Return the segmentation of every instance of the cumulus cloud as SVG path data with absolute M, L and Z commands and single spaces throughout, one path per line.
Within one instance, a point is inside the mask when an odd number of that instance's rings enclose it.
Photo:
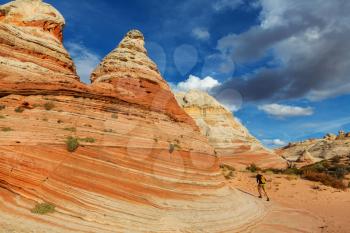
M 201 28 L 194 28 L 192 31 L 192 35 L 196 38 L 200 40 L 208 40 L 210 38 L 210 34 L 207 29 Z
M 70 42 L 66 43 L 67 50 L 68 50 L 76 66 L 78 75 L 80 76 L 81 80 L 82 81 L 86 83 L 90 83 L 90 76 L 92 72 L 97 66 L 100 62 L 101 60 L 100 56 L 87 48 L 82 44 L 73 42 Z
M 265 104 L 267 105 L 262 105 L 258 107 L 258 109 L 263 111 L 268 114 L 275 117 L 282 118 L 290 117 L 303 116 L 309 116 L 313 114 L 313 109 L 310 107 L 303 108 L 303 107 L 285 105 L 277 104 Z
M 286 142 L 280 139 L 263 139 L 263 141 L 262 139 L 263 143 L 269 147 L 279 147 L 283 146 L 287 144 Z
M 243 0 L 217 0 L 213 5 L 214 10 L 219 11 L 224 9 L 229 8 L 234 10 L 235 9 L 241 5 L 243 4 Z
M 257 70 L 243 78 L 233 78 L 224 83 L 219 88 L 236 88 L 243 96 L 246 101 L 274 100 L 304 98 L 311 100 L 319 100 L 348 93 L 350 93 L 350 45 L 349 41 L 350 35 L 350 1 L 342 1 L 338 0 L 332 1 L 315 0 L 309 1 L 298 0 L 294 1 L 284 0 L 277 1 L 269 0 L 260 0 L 260 24 L 241 34 L 231 34 L 219 39 L 217 47 L 224 55 L 229 56 L 238 64 L 244 64 L 258 60 L 271 58 L 271 66 Z
M 192 75 L 190 75 L 188 79 L 175 85 L 173 84 L 171 84 L 172 89 L 176 92 L 181 91 L 187 92 L 187 91 L 195 89 L 198 90 L 200 90 L 208 92 L 215 87 L 219 86 L 220 85 L 219 81 L 209 76 L 206 77 L 202 79 L 196 76 Z

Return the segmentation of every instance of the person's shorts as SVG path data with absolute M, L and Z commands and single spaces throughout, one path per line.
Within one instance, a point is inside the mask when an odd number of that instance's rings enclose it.
M 265 184 L 258 184 L 258 186 L 259 186 L 264 189 L 265 189 Z

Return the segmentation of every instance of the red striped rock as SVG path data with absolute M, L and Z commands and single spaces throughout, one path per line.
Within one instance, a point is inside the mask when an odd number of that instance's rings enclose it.
M 0 232 L 70 232 L 127 233 L 152 232 L 156 233 L 191 232 L 249 232 L 278 229 L 282 232 L 294 232 L 290 229 L 302 230 L 297 221 L 280 225 L 288 219 L 279 218 L 280 222 L 265 218 L 272 210 L 270 205 L 240 191 L 230 188 L 224 180 L 219 168 L 219 162 L 206 138 L 200 134 L 193 120 L 177 104 L 165 81 L 156 72 L 156 68 L 144 54 L 140 33 L 135 31 L 128 34 L 118 48 L 127 48 L 126 53 L 136 53 L 134 57 L 143 57 L 138 64 L 124 64 L 118 55 L 108 56 L 101 65 L 103 67 L 110 64 L 111 74 L 99 66 L 92 77 L 93 87 L 86 86 L 77 81 L 74 73 L 67 65 L 63 76 L 58 76 L 58 64 L 51 64 L 51 60 L 40 59 L 30 55 L 29 59 L 40 67 L 53 66 L 45 77 L 35 69 L 30 72 L 32 76 L 23 77 L 12 62 L 13 57 L 7 58 L 11 61 L 0 67 L 0 74 L 9 72 L 10 76 L 1 76 L 0 83 Z M 31 17 L 40 18 L 42 13 L 50 9 L 57 15 L 53 8 L 39 1 L 22 1 L 10 2 L 19 8 L 15 10 L 22 13 L 20 20 L 26 12 L 31 12 Z M 37 215 L 30 212 L 37 202 L 47 202 L 56 206 L 56 212 L 45 215 Z M 47 31 L 37 28 L 38 37 L 52 40 L 60 47 L 60 38 L 56 31 Z M 66 141 L 69 136 L 79 139 L 80 146 L 73 153 L 67 150 Z M 11 31 L 27 30 L 27 26 L 11 24 Z M 293 215 L 313 219 L 293 211 L 288 211 Z M 35 50 L 40 47 L 26 47 L 26 53 L 31 54 L 30 49 Z M 1 21 L 11 13 L 2 11 Z M 15 43 L 12 49 L 16 52 L 19 45 Z M 64 82 L 59 88 L 55 80 Z M 8 5 L 3 5 L 0 9 L 8 9 Z M 65 52 L 66 62 L 71 61 Z M 10 24 L 4 21 L 5 28 Z
M 180 121 L 185 121 L 197 128 L 193 121 L 178 105 L 167 83 L 161 76 L 155 63 L 147 56 L 147 52 L 144 46 L 144 35 L 139 30 L 131 30 L 114 50 L 104 58 L 100 65 L 94 71 L 91 76 L 92 85 L 95 90 L 100 90 L 103 92 L 111 93 L 118 98 L 128 102 L 141 104 L 149 109 L 165 112 L 170 114 Z
M 209 140 L 210 145 L 214 147 L 217 156 L 219 156 L 222 162 L 229 164 L 234 164 L 249 165 L 253 163 L 262 168 L 268 168 L 272 167 L 279 168 L 286 166 L 286 162 L 273 152 L 267 149 L 254 137 L 250 133 L 242 124 L 242 123 L 233 116 L 232 113 L 211 96 L 204 92 L 196 90 L 192 90 L 187 93 L 180 93 L 176 94 L 177 101 L 191 117 L 195 120 L 201 131 L 202 135 L 206 136 Z
M 65 49 L 62 44 L 62 31 L 65 21 L 61 14 L 51 6 L 39 0 L 27 1 L 29 0 L 17 0 L 1 6 L 0 9 L 0 74 L 1 88 L 2 92 L 18 90 L 55 89 L 63 89 L 79 85 L 78 79 L 74 63 Z

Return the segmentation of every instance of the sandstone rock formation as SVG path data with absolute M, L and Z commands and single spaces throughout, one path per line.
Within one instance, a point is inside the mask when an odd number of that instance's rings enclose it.
M 53 89 L 51 88 L 62 89 L 68 86 L 72 87 L 79 84 L 74 64 L 61 42 L 62 40 L 62 31 L 65 21 L 61 14 L 55 9 L 49 5 L 39 0 L 17 0 L 1 6 L 0 9 L 0 73 L 1 89 L 3 93 L 7 90 L 12 93 L 16 90 Z
M 308 164 L 312 164 L 318 161 L 306 150 L 298 157 L 297 162 Z
M 254 137 L 247 130 L 232 114 L 232 113 L 211 96 L 204 92 L 196 90 L 192 90 L 187 93 L 180 93 L 176 94 L 177 101 L 191 117 L 195 120 L 201 131 L 202 135 L 206 136 L 209 140 L 210 145 L 214 147 L 217 156 L 226 163 L 235 163 L 247 165 L 254 163 L 259 166 L 264 168 L 273 167 L 277 167 L 281 168 L 286 166 L 286 162 L 271 151 L 263 147 L 261 143 Z
M 327 134 L 321 139 L 310 139 L 300 142 L 290 143 L 286 146 L 278 149 L 276 149 L 276 153 L 282 156 L 288 160 L 292 162 L 298 162 L 298 158 L 303 155 L 303 154 L 307 150 L 314 159 L 314 163 L 324 159 L 330 159 L 337 155 L 341 157 L 350 155 L 350 146 L 349 148 L 350 141 L 350 137 L 346 137 L 346 132 L 340 131 L 338 135 L 331 134 Z
M 18 0 L 0 7 L 1 46 L 0 81 L 0 232 L 100 232 L 127 233 L 152 232 L 156 233 L 191 232 L 247 232 L 276 229 L 282 232 L 292 232 L 289 224 L 284 224 L 287 219 L 272 222 L 267 216 L 275 208 L 251 196 L 227 186 L 220 172 L 218 159 L 214 155 L 214 151 L 193 121 L 176 102 L 166 83 L 160 76 L 154 63 L 146 56 L 141 32 L 130 31 L 116 50 L 107 56 L 92 76 L 93 85 L 89 86 L 80 83 L 76 75 L 73 63 L 61 44 L 63 18 L 54 8 L 38 0 Z M 36 215 L 30 212 L 36 204 L 42 202 L 50 203 L 56 207 L 56 211 L 47 215 Z M 311 216 L 305 216 L 296 210 L 289 210 L 292 215 L 307 218 L 313 222 L 312 229 L 318 229 L 318 222 Z M 78 140 L 79 146 L 68 152 L 67 145 L 71 149 Z M 292 230 L 302 230 L 295 223 Z
M 107 55 L 91 75 L 92 86 L 96 89 L 102 89 L 102 92 L 110 91 L 118 98 L 128 102 L 141 104 L 150 109 L 160 111 L 171 114 L 177 119 L 182 121 L 186 121 L 196 127 L 192 120 L 180 109 L 168 85 L 161 76 L 155 63 L 147 56 L 147 52 L 144 46 L 144 38 L 142 33 L 137 30 L 132 30 L 126 34 L 125 38 L 120 43 L 117 48 Z

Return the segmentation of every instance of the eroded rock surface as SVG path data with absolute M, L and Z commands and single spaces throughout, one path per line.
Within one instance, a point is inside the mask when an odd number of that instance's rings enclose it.
M 202 134 L 208 138 L 209 142 L 214 148 L 217 156 L 223 161 L 227 163 L 236 163 L 245 165 L 249 165 L 253 163 L 261 167 L 285 167 L 286 165 L 285 161 L 271 151 L 263 147 L 261 143 L 254 137 L 250 134 L 248 130 L 244 127 L 240 121 L 235 118 L 231 112 L 211 96 L 204 92 L 196 90 L 192 90 L 187 93 L 176 93 L 177 101 L 184 109 L 196 122 L 200 129 Z
M 177 103 L 167 84 L 159 74 L 155 65 L 147 56 L 143 45 L 144 41 L 141 32 L 130 31 L 117 49 L 107 56 L 92 76 L 93 85 L 89 86 L 80 83 L 76 75 L 73 63 L 61 44 L 64 19 L 53 7 L 37 0 L 33 1 L 18 0 L 0 7 L 1 46 L 0 87 L 0 232 L 119 232 L 123 233 L 154 232 L 164 233 L 183 232 L 253 232 L 262 228 L 283 232 L 294 232 L 302 229 L 285 226 L 266 226 L 263 222 L 273 209 L 271 205 L 228 186 L 220 172 L 218 159 L 214 155 L 214 150 L 193 121 Z M 56 207 L 56 212 L 45 215 L 36 215 L 30 212 L 36 203 L 48 202 Z M 70 153 L 67 144 L 71 148 L 75 138 L 80 145 Z
M 51 88 L 54 86 L 61 85 L 61 87 L 77 85 L 79 79 L 76 73 L 75 67 L 72 60 L 61 43 L 62 39 L 62 32 L 65 22 L 61 14 L 53 7 L 39 0 L 17 0 L 1 6 L 0 9 L 0 78 L 2 91 L 29 90 Z
M 306 150 L 312 157 L 315 163 L 316 162 L 326 159 L 330 159 L 336 156 L 344 157 L 350 155 L 350 136 L 343 131 L 339 131 L 338 135 L 332 134 L 326 134 L 323 138 L 319 139 L 310 139 L 303 141 L 290 143 L 286 146 L 275 150 L 277 153 L 284 157 L 288 160 L 292 162 L 299 162 L 298 158 L 302 156 Z

